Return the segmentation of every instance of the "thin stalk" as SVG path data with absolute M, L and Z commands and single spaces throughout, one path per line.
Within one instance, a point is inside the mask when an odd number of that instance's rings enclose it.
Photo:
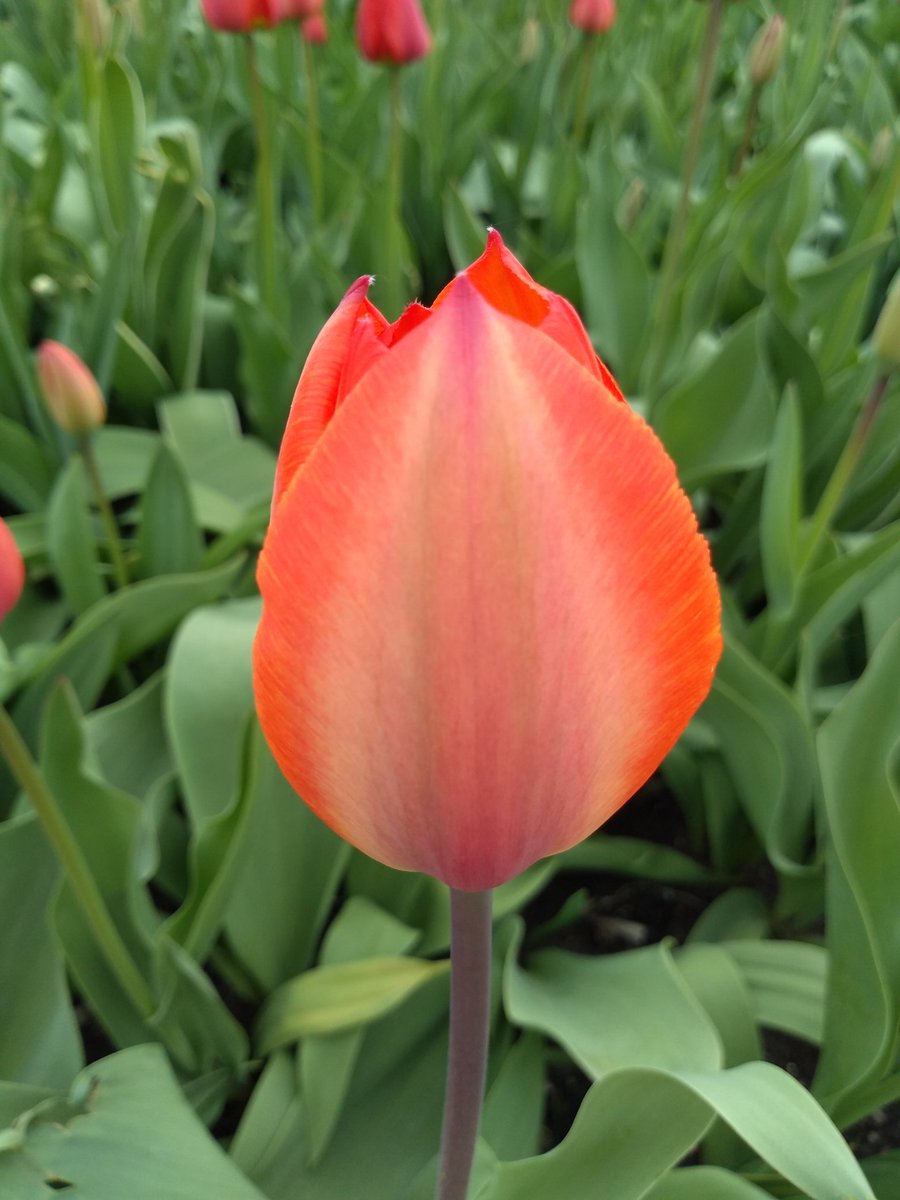
M 889 376 L 885 373 L 879 375 L 862 408 L 816 508 L 807 533 L 804 547 L 798 567 L 798 573 L 801 577 L 813 561 L 839 507 L 851 479 L 857 467 L 868 439 L 888 386 Z
M 721 32 L 725 0 L 711 0 L 701 55 L 700 69 L 682 165 L 679 203 L 665 244 L 660 274 L 654 326 L 654 338 L 650 354 L 647 387 L 648 399 L 652 402 L 655 397 L 670 336 L 675 285 L 687 230 L 692 188 L 700 153 L 703 130 L 714 78 L 717 55 Z
M 391 318 L 396 317 L 402 307 L 404 292 L 401 267 L 402 253 L 403 203 L 403 141 L 402 104 L 400 67 L 389 67 L 390 111 L 390 130 L 389 134 L 386 227 L 385 244 L 387 248 L 384 296 L 387 309 Z
M 122 589 L 128 585 L 129 579 L 125 556 L 115 516 L 103 485 L 90 437 L 87 433 L 79 441 L 79 448 L 85 468 L 105 530 L 109 555 L 117 587 Z
M 155 1009 L 154 1000 L 145 980 L 115 926 L 80 848 L 63 814 L 57 805 L 18 730 L 4 707 L 0 705 L 0 752 L 6 760 L 14 776 L 31 802 L 67 877 L 68 881 L 97 942 L 115 976 L 139 1013 L 149 1020 Z
M 762 84 L 754 84 L 751 93 L 745 124 L 742 142 L 731 173 L 733 178 L 738 176 L 750 151 L 758 120 L 760 100 L 762 91 Z
M 492 891 L 466 892 L 451 889 L 451 982 L 450 1037 L 438 1184 L 436 1200 L 466 1200 L 471 1173 L 483 1099 L 486 1074 L 490 1011 Z
M 264 93 L 252 34 L 247 34 L 244 39 L 256 143 L 257 215 L 259 242 L 259 284 L 262 301 L 269 314 L 278 319 L 278 293 L 277 229 L 278 223 L 277 201 L 274 184 L 274 165 L 269 124 Z
M 583 141 L 586 125 L 589 99 L 599 39 L 597 35 L 585 33 L 584 35 L 579 72 L 579 78 L 573 127 L 573 138 L 575 145 L 580 147 Z
M 323 165 L 317 77 L 314 49 L 310 43 L 304 40 L 304 61 L 306 77 L 307 123 L 307 144 L 308 166 L 313 202 L 313 211 L 316 226 L 321 219 L 323 210 Z

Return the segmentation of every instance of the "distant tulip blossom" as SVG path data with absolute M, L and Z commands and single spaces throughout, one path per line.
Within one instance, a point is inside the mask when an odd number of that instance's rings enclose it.
M 320 11 L 324 0 L 200 0 L 206 21 L 217 30 L 235 32 L 249 32 L 257 28 L 266 28 L 283 21 L 302 18 Z
M 315 13 L 303 19 L 300 25 L 302 38 L 309 44 L 325 44 L 328 40 L 328 32 L 326 20 L 324 13 Z
M 287 779 L 318 815 L 355 846 L 392 867 L 427 872 L 462 892 L 488 889 L 512 878 L 539 859 L 575 845 L 613 814 L 655 770 L 709 690 L 720 649 L 720 601 L 707 547 L 668 455 L 648 425 L 629 408 L 568 301 L 537 285 L 492 231 L 484 255 L 446 287 L 430 309 L 414 303 L 391 325 L 367 299 L 368 277 L 355 282 L 315 342 L 298 385 L 279 455 L 271 520 L 258 568 L 264 608 L 254 650 L 255 694 L 263 731 Z
M 431 35 L 419 0 L 359 0 L 356 21 L 356 38 L 362 54 L 371 61 L 387 62 L 400 65 L 425 56 L 431 48 Z
M 572 0 L 569 14 L 571 23 L 578 28 L 586 32 L 596 34 L 607 32 L 614 23 L 616 16 L 616 7 L 615 0 Z
M 17 602 L 24 586 L 25 572 L 22 556 L 7 524 L 0 517 L 0 621 L 4 618 Z
M 41 343 L 37 351 L 37 373 L 46 405 L 52 417 L 61 428 L 74 436 L 80 436 L 102 425 L 106 418 L 106 404 L 98 382 L 89 368 L 75 352 L 57 341 L 48 340 Z

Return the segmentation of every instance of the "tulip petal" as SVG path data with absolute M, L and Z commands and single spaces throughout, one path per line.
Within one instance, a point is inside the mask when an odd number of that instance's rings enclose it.
M 670 460 L 652 431 L 561 346 L 491 304 L 463 274 L 429 319 L 372 366 L 348 396 L 275 512 L 258 572 L 265 605 L 254 653 L 257 708 L 267 740 L 291 784 L 322 818 L 355 845 L 389 865 L 429 872 L 455 888 L 474 890 L 498 885 L 540 858 L 576 844 L 612 814 L 653 772 L 708 691 L 720 650 L 718 594 L 709 554 Z
M 273 512 L 298 469 L 303 465 L 335 411 L 342 393 L 342 384 L 349 347 L 358 335 L 359 314 L 369 310 L 385 323 L 365 297 L 372 278 L 364 275 L 352 285 L 312 346 L 294 395 L 278 460 L 274 488 L 272 507 Z

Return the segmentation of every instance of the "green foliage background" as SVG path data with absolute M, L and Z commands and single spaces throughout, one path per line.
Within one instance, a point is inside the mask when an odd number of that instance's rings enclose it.
M 69 1188 L 84 1199 L 426 1200 L 433 1186 L 446 1048 L 448 913 L 445 892 L 429 878 L 393 873 L 349 850 L 299 804 L 276 769 L 254 721 L 248 654 L 259 611 L 252 566 L 266 526 L 277 445 L 298 373 L 313 337 L 355 276 L 376 272 L 375 301 L 392 317 L 415 294 L 426 300 L 480 252 L 490 222 L 540 281 L 576 303 L 601 354 L 668 447 L 710 538 L 723 590 L 727 647 L 711 696 L 661 771 L 684 834 L 677 849 L 646 836 L 603 833 L 497 890 L 495 1008 L 487 1104 L 472 1200 L 815 1198 L 900 1197 L 900 1148 L 858 1162 L 839 1133 L 900 1098 L 897 1035 L 900 1006 L 898 746 L 900 742 L 900 397 L 893 377 L 856 463 L 844 451 L 880 372 L 868 339 L 900 257 L 898 245 L 900 6 L 890 0 L 783 0 L 789 35 L 783 67 L 763 93 L 753 155 L 733 174 L 750 96 L 746 50 L 773 2 L 729 4 L 670 322 L 659 322 L 659 265 L 673 214 L 707 8 L 690 0 L 621 0 L 617 25 L 590 51 L 566 22 L 563 0 L 426 5 L 437 38 L 433 54 L 396 77 L 402 128 L 402 213 L 391 202 L 391 73 L 359 60 L 348 3 L 330 4 L 331 42 L 306 54 L 293 27 L 255 35 L 278 225 L 259 220 L 251 82 L 243 39 L 210 32 L 192 0 L 118 0 L 106 44 L 95 51 L 67 3 L 0 4 L 0 505 L 28 562 L 27 592 L 0 628 L 0 694 L 39 765 L 49 801 L 137 977 L 112 962 L 25 797 L 0 765 L 0 1196 L 28 1200 Z M 69 343 L 93 369 L 110 400 L 110 423 L 93 439 L 100 472 L 125 539 L 130 583 L 114 588 L 103 529 L 75 446 L 49 423 L 38 392 L 31 350 L 45 336 Z M 560 946 L 592 917 L 595 890 L 614 875 L 696 892 L 706 904 L 687 937 L 592 957 Z M 553 1150 L 541 1139 L 546 1082 L 572 1063 L 591 1083 L 569 1134 Z M 811 1092 L 764 1058 L 763 1035 L 775 1030 L 817 1048 Z M 589 54 L 594 56 L 585 130 L 572 130 Z M 529 905 L 550 886 L 561 908 L 548 918 Z

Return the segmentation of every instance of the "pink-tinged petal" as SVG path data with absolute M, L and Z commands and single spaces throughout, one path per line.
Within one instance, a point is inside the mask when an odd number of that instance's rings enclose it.
M 599 378 L 618 400 L 624 399 L 614 379 L 595 352 L 585 329 L 573 306 L 563 297 L 537 284 L 505 246 L 499 233 L 490 229 L 485 252 L 463 274 L 493 307 L 539 329 L 566 349 L 579 362 Z M 455 280 L 436 302 L 436 306 L 455 285 Z
M 16 542 L 7 524 L 0 517 L 0 621 L 4 618 L 17 602 L 23 589 L 25 578 L 24 563 Z
M 267 740 L 291 784 L 321 817 L 352 843 L 389 865 L 429 872 L 454 887 L 473 890 L 498 885 L 544 856 L 576 844 L 610 816 L 651 774 L 707 693 L 720 651 L 719 597 L 706 546 L 670 460 L 651 430 L 563 347 L 492 304 L 463 274 L 430 317 L 369 369 L 348 396 L 275 512 L 258 572 L 265 605 L 254 653 L 257 708 Z
M 361 318 L 377 315 L 383 327 L 385 322 L 367 300 L 366 295 L 372 277 L 363 276 L 352 285 L 312 346 L 294 395 L 279 456 L 275 480 L 272 509 L 276 509 L 284 491 L 308 457 L 338 406 L 349 348 L 355 339 L 357 326 Z
M 607 32 L 615 22 L 616 14 L 615 0 L 572 0 L 570 7 L 570 20 L 572 24 L 586 32 L 596 34 Z
M 275 0 L 200 0 L 206 21 L 214 28 L 221 31 L 240 32 L 247 32 L 257 27 L 271 25 L 274 18 L 272 5 Z
M 371 61 L 386 62 L 401 65 L 427 55 L 431 47 L 431 35 L 419 0 L 359 0 L 356 17 L 356 38 L 362 54 Z

